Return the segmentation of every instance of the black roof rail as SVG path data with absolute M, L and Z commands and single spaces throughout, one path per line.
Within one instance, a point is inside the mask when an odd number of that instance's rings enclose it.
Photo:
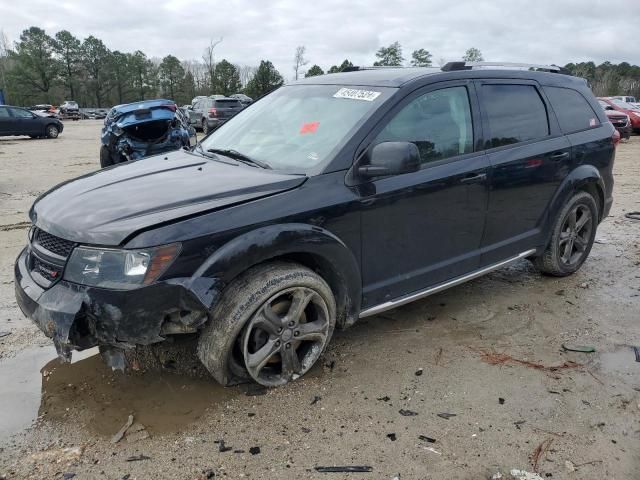
M 475 67 L 486 67 L 511 68 L 517 68 L 519 69 L 523 68 L 539 70 L 555 73 L 558 73 L 570 75 L 569 71 L 561 67 L 554 65 L 532 64 L 527 63 L 505 62 L 477 62 L 456 61 L 452 62 L 449 62 L 440 69 L 445 72 L 452 71 L 471 70 Z

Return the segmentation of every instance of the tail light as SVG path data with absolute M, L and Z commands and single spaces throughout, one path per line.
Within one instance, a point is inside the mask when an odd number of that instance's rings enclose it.
M 210 108 L 208 111 L 209 117 L 217 117 L 217 112 L 216 108 Z
M 612 135 L 612 139 L 614 147 L 614 148 L 618 146 L 621 140 L 621 136 L 618 130 L 616 129 L 615 129 Z

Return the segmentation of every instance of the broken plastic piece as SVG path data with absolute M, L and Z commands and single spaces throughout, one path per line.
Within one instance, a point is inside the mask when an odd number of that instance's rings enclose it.
M 571 346 L 573 345 L 562 344 L 562 348 L 566 351 L 578 352 L 585 353 L 593 353 L 596 351 L 595 347 L 591 346 L 583 345 L 579 345 Z
M 525 471 L 524 470 L 512 469 L 510 472 L 511 476 L 518 480 L 544 480 L 538 474 Z
M 336 466 L 322 467 L 324 466 L 315 467 L 315 471 L 323 473 L 365 473 L 372 472 L 373 468 L 370 466 Z
M 438 413 L 437 416 L 447 420 L 452 417 L 455 417 L 456 415 L 457 414 L 449 413 Z
M 435 443 L 436 441 L 436 439 L 424 435 L 420 435 L 418 436 L 419 440 L 425 441 L 429 443 Z
M 410 410 L 400 409 L 399 412 L 402 416 L 417 416 L 418 414 L 419 413 Z

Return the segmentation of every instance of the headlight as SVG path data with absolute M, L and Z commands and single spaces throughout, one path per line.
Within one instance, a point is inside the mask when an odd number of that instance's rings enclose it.
M 153 283 L 169 266 L 178 255 L 180 248 L 180 244 L 171 244 L 164 246 L 139 250 L 105 249 L 90 247 L 76 247 L 73 251 L 65 268 L 64 279 L 71 282 L 96 287 L 118 289 L 131 289 Z

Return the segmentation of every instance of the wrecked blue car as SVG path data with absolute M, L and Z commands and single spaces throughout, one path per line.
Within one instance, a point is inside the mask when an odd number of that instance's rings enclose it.
M 190 125 L 189 120 L 172 100 L 156 99 L 120 105 L 113 107 L 106 117 L 101 136 L 100 164 L 103 168 L 116 164 L 179 149 L 190 146 L 190 138 L 196 133 Z

